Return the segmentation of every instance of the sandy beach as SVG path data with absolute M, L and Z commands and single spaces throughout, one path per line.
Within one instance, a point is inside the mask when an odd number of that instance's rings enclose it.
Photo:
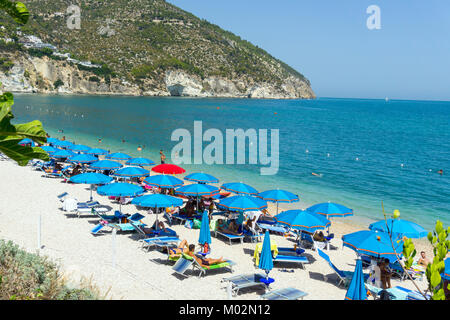
M 33 170 L 29 167 L 20 167 L 11 161 L 0 161 L 0 239 L 11 240 L 29 252 L 36 252 L 39 215 L 42 222 L 42 248 L 39 254 L 48 256 L 60 265 L 67 276 L 75 283 L 83 279 L 90 279 L 110 299 L 193 299 L 197 300 L 220 299 L 227 299 L 225 284 L 220 282 L 222 278 L 244 273 L 263 272 L 256 268 L 253 259 L 253 253 L 256 243 L 249 243 L 228 245 L 223 239 L 212 237 L 212 258 L 224 257 L 235 261 L 234 273 L 213 270 L 200 279 L 195 276 L 183 277 L 176 275 L 172 270 L 171 265 L 154 263 L 151 259 L 166 260 L 166 255 L 153 249 L 146 253 L 139 248 L 140 244 L 135 233 L 118 233 L 116 241 L 116 268 L 112 263 L 112 236 L 110 230 L 94 237 L 90 232 L 99 219 L 93 216 L 84 216 L 77 218 L 75 214 L 62 211 L 57 195 L 63 192 L 68 192 L 70 196 L 82 201 L 89 200 L 89 186 L 65 183 L 61 179 L 42 177 L 42 172 Z M 336 285 L 337 278 L 330 266 L 313 250 L 306 250 L 306 255 L 311 262 L 302 269 L 296 265 L 276 263 L 270 274 L 276 281 L 270 286 L 274 289 L 289 287 L 294 287 L 308 293 L 304 300 L 332 299 L 343 300 L 347 289 Z M 342 247 L 341 235 L 367 228 L 359 225 L 350 218 L 332 220 L 331 231 L 336 234 L 331 243 L 331 250 L 327 251 L 334 264 L 342 270 L 354 271 L 356 255 L 354 251 Z M 186 239 L 190 243 L 197 243 L 199 230 L 190 230 L 181 225 L 172 226 L 181 239 Z M 136 209 L 135 205 L 124 205 L 121 210 L 126 213 L 139 212 L 147 217 L 142 222 L 152 225 L 155 217 Z M 271 241 L 279 246 L 293 246 L 292 240 L 276 235 L 271 235 Z M 242 291 L 237 299 L 259 299 L 260 291 Z M 102 204 L 118 209 L 119 205 L 94 192 L 93 197 Z M 415 241 L 417 250 L 426 250 L 428 257 L 432 257 L 431 247 L 426 241 Z M 392 279 L 392 286 L 400 285 L 410 289 L 415 289 L 411 282 Z M 301 202 L 287 206 L 291 209 L 304 207 Z M 416 281 L 421 289 L 426 289 L 427 281 Z M 269 212 L 275 213 L 274 206 L 270 205 Z M 282 269 L 294 270 L 294 272 L 281 272 Z M 328 275 L 328 281 L 325 281 L 323 275 Z

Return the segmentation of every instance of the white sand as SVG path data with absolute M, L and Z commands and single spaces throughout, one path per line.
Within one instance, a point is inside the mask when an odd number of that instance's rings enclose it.
M 45 178 L 40 171 L 34 171 L 29 167 L 20 167 L 11 161 L 0 161 L 0 239 L 11 240 L 30 252 L 37 251 L 37 241 L 38 219 L 42 216 L 42 245 L 41 254 L 48 256 L 60 265 L 75 283 L 82 278 L 92 278 L 95 285 L 105 294 L 110 288 L 108 298 L 119 299 L 227 299 L 225 284 L 220 282 L 222 278 L 244 273 L 264 272 L 255 268 L 253 260 L 254 243 L 249 243 L 228 245 L 226 241 L 212 237 L 212 258 L 224 257 L 235 261 L 234 273 L 213 270 L 199 280 L 196 275 L 185 278 L 173 274 L 171 266 L 152 262 L 151 258 L 166 259 L 165 255 L 157 251 L 145 252 L 139 249 L 136 236 L 131 233 L 118 233 L 116 241 L 116 268 L 112 268 L 112 235 L 106 227 L 108 233 L 94 236 L 89 232 L 99 220 L 91 215 L 79 218 L 60 209 L 61 203 L 55 196 L 65 191 L 80 201 L 85 201 L 89 199 L 88 185 L 67 184 L 58 178 Z M 312 250 L 307 250 L 306 254 L 311 262 L 305 270 L 295 265 L 282 264 L 276 263 L 270 274 L 276 281 L 270 286 L 274 289 L 288 287 L 295 287 L 310 294 L 304 299 L 344 299 L 346 290 L 336 285 L 336 276 L 327 263 Z M 356 255 L 351 249 L 342 248 L 341 235 L 363 228 L 351 223 L 351 218 L 332 220 L 331 230 L 336 234 L 331 243 L 335 248 L 327 252 L 336 266 L 342 270 L 353 271 Z M 172 226 L 181 239 L 187 239 L 189 243 L 197 243 L 199 230 L 191 230 L 179 225 Z M 271 241 L 280 246 L 292 246 L 293 242 L 276 235 L 271 235 Z M 119 205 L 94 192 L 94 199 L 117 210 Z M 238 295 L 239 299 L 258 299 L 261 293 L 250 290 Z M 413 285 L 408 281 L 401 282 L 393 279 L 392 284 L 414 289 Z M 121 208 L 126 213 L 138 212 L 134 205 L 126 205 Z M 151 225 L 155 218 L 142 211 L 145 216 L 144 222 Z M 422 289 L 426 289 L 426 280 L 417 282 Z M 419 249 L 425 248 L 430 255 L 430 248 L 422 242 Z M 284 268 L 295 271 L 293 273 L 281 272 Z M 302 208 L 297 203 L 289 208 Z M 328 282 L 324 281 L 323 275 L 329 275 Z

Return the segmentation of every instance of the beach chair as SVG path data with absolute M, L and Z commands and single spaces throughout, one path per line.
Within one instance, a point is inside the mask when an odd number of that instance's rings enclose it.
M 229 296 L 237 296 L 240 290 L 245 288 L 256 287 L 262 287 L 266 291 L 268 286 L 260 280 L 265 279 L 265 275 L 258 273 L 254 274 L 247 274 L 237 275 L 233 277 L 227 278 L 223 278 L 220 282 L 227 282 L 227 292 Z
M 327 247 L 329 242 L 327 241 L 328 242 L 315 241 L 312 235 L 308 233 L 304 232 L 301 232 L 300 240 L 302 245 L 306 247 L 310 247 L 314 250 L 316 251 L 319 249 L 323 250 Z
M 141 228 L 146 225 L 143 224 L 139 225 L 134 221 L 130 221 L 131 227 L 135 229 L 141 237 L 146 239 L 147 238 L 166 236 L 177 237 L 177 233 L 173 230 L 169 228 L 166 228 L 166 231 L 160 230 L 149 233 L 147 233 Z
M 337 282 L 339 287 L 342 283 L 346 287 L 350 282 L 353 276 L 354 272 L 348 271 L 342 271 L 335 266 L 331 261 L 328 255 L 323 252 L 322 250 L 318 249 L 317 250 L 318 254 L 319 252 L 319 256 L 323 258 L 329 265 L 336 274 L 338 277 Z M 370 274 L 364 274 L 364 281 L 368 280 L 369 275 Z M 325 281 L 327 281 L 327 277 L 325 274 L 324 277 Z
M 46 172 L 44 168 L 45 167 L 41 167 L 40 169 L 44 174 L 45 177 L 58 178 L 63 178 L 67 179 L 71 178 L 66 175 L 66 171 L 71 167 L 71 165 L 67 165 L 61 169 L 60 173 L 52 172 Z
M 183 253 L 181 256 L 172 268 L 175 272 L 186 277 L 185 273 L 192 265 L 193 271 L 199 270 L 198 278 L 206 274 L 206 271 L 211 270 L 226 269 L 233 273 L 232 267 L 236 264 L 232 260 L 228 260 L 222 263 L 209 266 L 209 269 L 200 265 L 195 259 L 190 256 Z
M 425 300 L 425 299 L 418 291 L 414 291 L 400 286 L 390 288 L 385 290 L 389 293 L 391 300 Z M 370 292 L 373 297 L 377 298 L 383 289 L 366 283 L 365 285 L 366 289 Z M 431 299 L 431 295 L 427 293 L 426 292 L 427 300 Z
M 69 195 L 67 194 L 69 193 L 66 192 L 62 193 L 58 195 L 57 194 L 57 198 L 58 198 L 60 202 L 64 202 L 64 199 Z
M 291 287 L 287 288 L 280 289 L 274 290 L 273 290 L 261 296 L 261 299 L 272 300 L 303 300 L 304 297 L 308 295 L 308 293 L 302 291 Z
M 225 238 L 228 239 L 230 245 L 232 245 L 232 241 L 234 240 L 238 240 L 242 244 L 245 237 L 245 235 L 235 235 L 222 232 L 218 231 L 217 228 L 217 222 L 218 222 L 217 220 L 213 222 L 209 225 L 211 226 L 215 236 L 217 239 L 217 235 L 220 235 Z
M 279 234 L 285 234 L 289 232 L 289 228 L 288 227 L 277 224 L 271 224 L 264 222 L 257 222 L 257 225 L 265 232 L 267 229 L 270 233 L 271 232 Z
M 165 248 L 169 248 L 171 246 L 177 246 L 180 241 L 181 240 L 177 237 L 167 236 L 163 236 L 159 237 L 155 237 L 143 239 L 138 240 L 141 244 L 141 248 L 142 250 L 147 249 L 147 253 L 149 251 L 151 247 Z
M 308 264 L 310 263 L 309 259 L 305 256 L 302 256 L 305 250 L 299 248 L 295 251 L 294 248 L 279 247 L 278 250 L 278 254 L 274 257 L 273 258 L 273 262 L 277 262 L 298 263 L 304 270 L 305 268 L 304 264 Z

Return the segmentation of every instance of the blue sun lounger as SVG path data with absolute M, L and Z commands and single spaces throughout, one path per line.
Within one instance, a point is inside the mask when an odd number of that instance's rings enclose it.
M 140 239 L 139 242 L 141 242 L 141 249 L 147 248 L 148 252 L 152 246 L 160 247 L 166 247 L 166 248 L 172 245 L 177 245 L 180 241 L 181 240 L 177 237 L 169 236 L 163 236 L 159 237 L 155 237 L 144 239 Z
M 280 289 L 274 290 L 273 290 L 261 296 L 261 299 L 272 300 L 299 300 L 299 299 L 303 300 L 304 297 L 308 295 L 308 293 L 302 291 L 291 287 L 287 288 Z
M 336 274 L 338 277 L 338 286 L 342 284 L 346 286 L 349 284 L 353 276 L 354 272 L 348 271 L 342 271 L 335 266 L 331 261 L 328 255 L 323 252 L 322 250 L 318 249 L 317 248 L 317 252 L 318 252 L 320 257 L 321 257 L 326 261 Z M 369 275 L 370 274 L 364 274 L 364 281 L 368 280 Z M 325 281 L 327 281 L 327 277 L 325 274 L 324 277 Z
M 265 290 L 267 289 L 267 285 L 260 280 L 265 278 L 264 274 L 258 273 L 254 274 L 243 274 L 228 278 L 223 278 L 220 282 L 227 282 L 227 291 L 230 296 L 237 296 L 240 290 L 245 288 L 256 287 L 261 287 Z

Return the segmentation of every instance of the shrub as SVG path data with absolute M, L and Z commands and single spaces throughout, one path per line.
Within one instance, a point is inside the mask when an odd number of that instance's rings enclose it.
M 57 89 L 61 86 L 65 84 L 64 83 L 61 79 L 59 79 L 55 81 L 54 84 L 54 88 Z
M 60 273 L 58 266 L 45 257 L 29 253 L 21 249 L 17 245 L 10 241 L 0 240 L 0 300 L 39 300 L 43 299 L 56 300 L 89 300 L 98 299 L 98 294 L 87 288 L 69 288 L 66 284 Z

